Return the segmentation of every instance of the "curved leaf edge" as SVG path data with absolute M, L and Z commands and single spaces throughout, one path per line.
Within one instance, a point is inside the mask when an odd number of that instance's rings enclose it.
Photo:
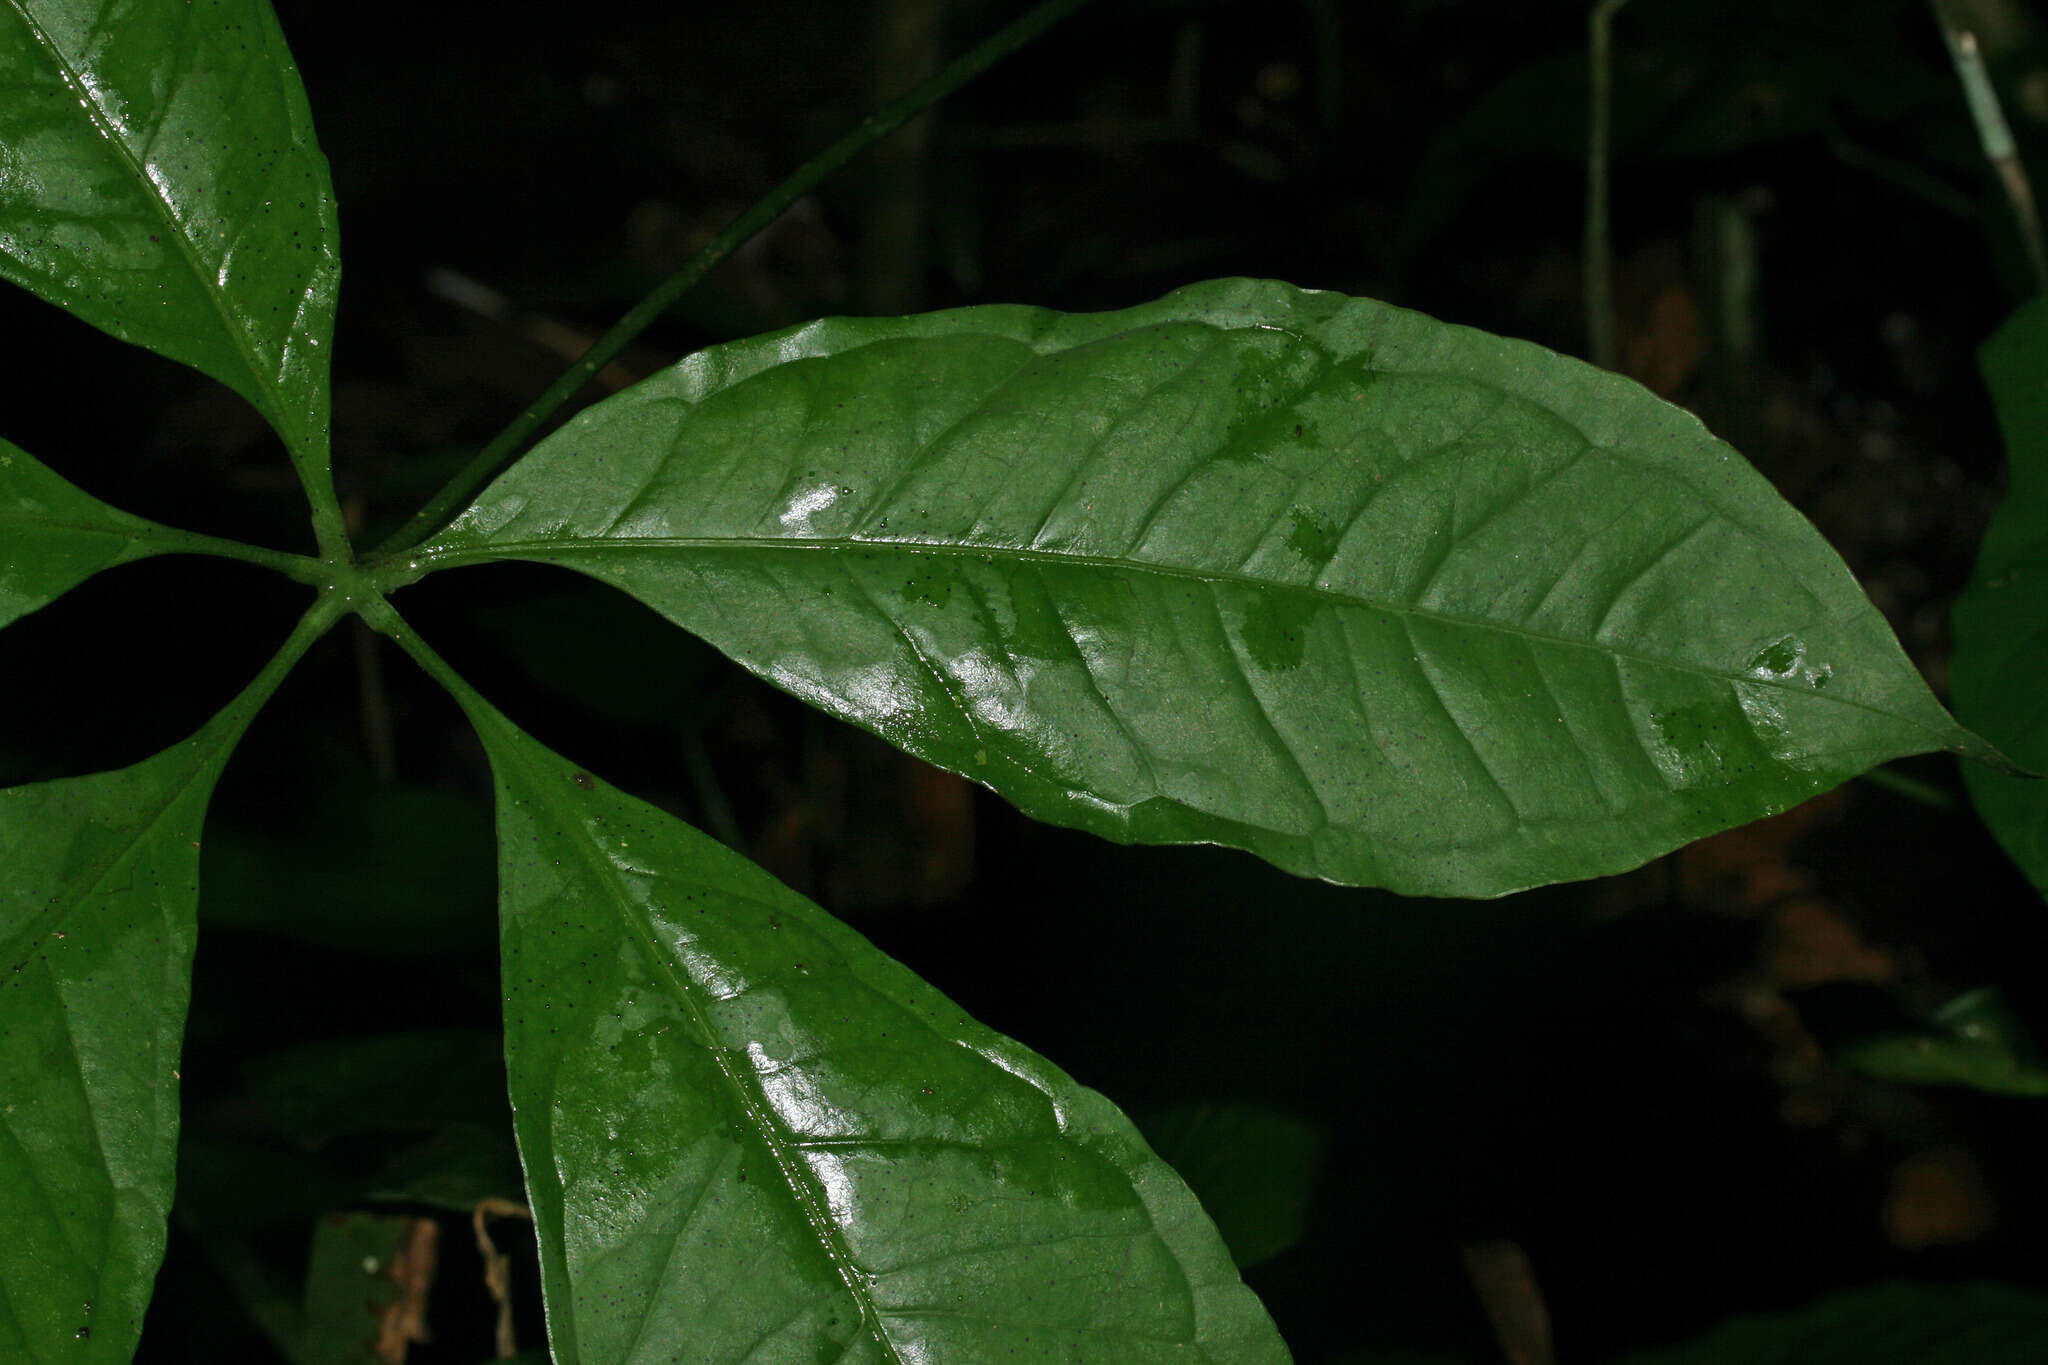
M 1065 315 L 1023 306 L 985 305 L 900 319 L 829 319 L 701 351 L 617 398 L 684 408 L 787 360 L 827 358 L 876 340 L 989 334 L 1029 343 L 1040 354 L 1165 322 L 1185 320 L 1277 330 L 1337 322 L 1343 345 L 1403 374 L 1539 368 L 1571 392 L 1545 411 L 1569 408 L 1589 443 L 1607 447 L 1622 439 L 1661 474 L 1686 480 L 1701 471 L 1762 490 L 1767 525 L 1731 520 L 1797 563 L 1802 574 L 1868 601 L 1818 533 L 1730 448 L 1710 435 L 1696 417 L 1651 396 L 1632 381 L 1561 357 L 1539 346 L 1449 325 L 1385 304 L 1256 280 L 1222 280 L 1187 287 L 1152 303 L 1106 313 Z M 1309 840 L 1180 803 L 1165 794 L 1118 806 L 1081 789 L 1054 795 L 1013 788 L 972 764 L 925 752 L 858 714 L 846 718 L 946 769 L 1001 793 L 1029 815 L 1126 843 L 1213 843 L 1247 849 L 1298 875 L 1440 895 L 1497 896 L 1552 882 L 1620 872 L 1719 829 L 1777 813 L 1889 759 L 1941 748 L 2004 771 L 2018 770 L 1990 744 L 1954 721 L 1938 704 L 1872 610 L 1873 632 L 1900 675 L 1898 709 L 1881 711 L 1916 738 L 1807 755 L 1807 772 L 1789 775 L 1770 799 L 1707 803 L 1713 810 L 1655 811 L 1663 820 L 1615 814 L 1640 828 L 1639 847 L 1608 851 L 1562 873 L 1531 873 L 1526 849 L 1502 855 L 1521 866 L 1488 867 L 1486 850 L 1455 843 L 1429 846 L 1422 855 L 1441 870 L 1424 875 L 1377 863 L 1361 876 L 1354 852 L 1334 861 Z M 676 615 L 609 567 L 618 547 L 583 541 L 490 543 L 494 525 L 528 507 L 525 496 L 511 494 L 490 510 L 494 493 L 522 467 L 515 464 L 441 535 L 384 571 L 393 587 L 456 564 L 512 559 L 559 564 L 616 586 L 674 620 Z M 658 542 L 663 548 L 853 550 L 865 555 L 964 556 L 1045 557 L 1072 568 L 1080 557 L 976 543 L 929 542 L 863 528 L 850 537 L 688 539 Z M 1337 591 L 1326 586 L 1260 582 L 1262 592 L 1292 588 L 1339 604 L 1456 624 L 1498 627 L 1500 623 Z M 838 698 L 735 654 L 763 680 L 830 712 Z M 1644 660 L 1750 687 L 1770 686 L 1752 674 Z M 588 411 L 527 457 L 532 460 L 594 419 Z M 1176 574 L 1174 567 L 1118 561 L 1117 572 Z M 1597 642 L 1562 638 L 1556 644 L 1593 649 Z M 1552 840 L 1538 831 L 1529 840 L 1540 847 Z M 1680 463 L 1705 459 L 1691 475 Z
M 1974 806 L 2000 845 L 2043 896 L 2048 896 L 2048 789 L 2020 779 L 2038 776 L 2028 768 L 2048 768 L 2048 729 L 2031 686 L 2048 651 L 2048 449 L 2048 305 L 2048 300 L 2035 300 L 2016 309 L 1978 349 L 1978 367 L 1991 394 L 2006 452 L 2009 484 L 1987 526 L 1970 579 L 1955 604 L 1951 672 L 1957 712 L 1983 728 L 2030 767 L 1966 767 L 1964 777 Z
M 252 719 L 298 659 L 343 612 L 337 604 L 321 603 L 308 612 L 256 677 L 188 739 L 125 768 L 0 789 L 0 844 L 28 850 L 0 865 L 0 1039 L 33 1046 L 54 1002 L 63 1013 L 57 1048 L 69 1050 L 77 1075 L 44 1063 L 25 1066 L 28 1112 L 17 1120 L 12 1102 L 0 1114 L 0 1202 L 17 1214 L 0 1276 L 29 1275 L 36 1283 L 0 1282 L 0 1314 L 33 1362 L 126 1361 L 134 1349 L 164 1250 L 176 1175 L 178 1063 L 196 939 L 201 833 L 212 790 Z M 92 990 L 123 934 L 98 934 L 93 913 L 118 920 L 123 910 L 164 916 L 143 951 L 157 955 L 160 993 L 152 999 Z M 22 1137 L 23 1128 L 67 1107 L 87 1136 L 94 1189 L 53 1208 L 43 1172 L 54 1164 L 78 1179 L 78 1149 Z M 149 1058 L 92 1055 L 115 1031 L 110 1024 L 154 1023 L 154 1051 Z M 37 1085 L 63 1086 L 75 1088 L 37 1100 Z M 15 992 L 33 987 L 42 992 L 24 1005 Z M 75 857 L 78 845 L 98 844 L 83 863 Z M 32 1011 L 24 1020 L 6 1018 L 19 1007 Z M 87 1014 L 71 1017 L 74 1000 Z
M 116 507 L 77 486 L 23 449 L 0 437 L 0 629 L 54 603 L 73 588 L 107 570 L 159 556 L 185 554 L 227 558 L 264 566 L 310 586 L 329 576 L 318 560 L 172 527 Z
M 512 809 L 529 801 L 520 791 L 573 792 L 627 805 L 644 821 L 658 823 L 729 860 L 737 877 L 753 883 L 763 904 L 800 905 L 811 927 L 839 949 L 864 985 L 920 1001 L 922 1012 L 956 1021 L 960 1045 L 1036 1091 L 1060 1114 L 1062 1130 L 1075 1140 L 1111 1142 L 1134 1155 L 1131 1184 L 1157 1228 L 1188 1260 L 1189 1286 L 1236 1335 L 1217 1344 L 1226 1354 L 1198 1356 L 1217 1365 L 1257 1362 L 1284 1365 L 1290 1358 L 1255 1296 L 1243 1285 L 1227 1246 L 1191 1191 L 1115 1104 L 1023 1045 L 979 1023 L 908 968 L 877 950 L 864 936 L 791 890 L 764 870 L 668 813 L 621 792 L 550 750 L 498 711 L 444 662 L 387 607 L 371 623 L 394 640 L 447 689 L 471 721 L 494 769 L 501 825 Z M 859 1287 L 863 1274 L 831 1223 L 829 1194 L 802 1170 L 768 1113 L 757 1077 L 724 1071 L 770 1148 L 778 1152 L 778 1167 L 872 1327 L 882 1313 Z M 548 1216 L 524 1133 L 519 1154 L 537 1227 L 543 1234 L 545 1310 L 555 1350 L 573 1356 L 581 1354 L 568 1306 L 575 1298 L 561 1256 L 562 1223 Z M 873 1328 L 882 1360 L 909 1365 L 877 1328 Z M 666 953 L 649 940 L 639 945 L 650 961 L 661 962 Z M 515 781 L 509 774 L 527 770 L 532 782 Z M 573 801 L 566 820 L 580 818 Z M 500 829 L 501 848 L 511 831 Z
M 254 37 L 262 52 L 254 65 L 274 82 L 289 146 L 310 178 L 305 201 L 274 216 L 267 201 L 260 211 L 277 223 L 289 217 L 312 229 L 295 248 L 311 247 L 313 265 L 304 272 L 289 330 L 276 340 L 275 364 L 262 357 L 263 345 L 229 303 L 226 260 L 215 270 L 200 259 L 191 227 L 169 189 L 139 160 L 105 104 L 126 101 L 133 92 L 106 84 L 97 72 L 79 70 L 28 0 L 7 0 L 7 8 L 77 103 L 92 131 L 91 143 L 120 159 L 130 180 L 163 221 L 160 234 L 186 263 L 186 273 L 206 304 L 237 364 L 224 364 L 184 332 L 143 326 L 137 318 L 93 308 L 87 295 L 73 295 L 77 281 L 61 285 L 45 270 L 28 269 L 34 259 L 0 252 L 0 276 L 117 340 L 152 352 L 210 377 L 249 402 L 280 437 L 314 509 L 316 526 L 331 549 L 340 548 L 341 522 L 331 480 L 329 371 L 339 270 L 337 219 L 329 167 L 314 131 L 310 101 L 273 7 L 267 0 L 230 0 L 217 38 L 231 31 Z M 141 111 L 160 123 L 170 111 L 167 105 Z M 140 272 L 110 271 L 107 278 L 123 278 Z M 281 170 L 273 152 L 270 171 Z M 256 222 L 253 204 L 246 227 Z

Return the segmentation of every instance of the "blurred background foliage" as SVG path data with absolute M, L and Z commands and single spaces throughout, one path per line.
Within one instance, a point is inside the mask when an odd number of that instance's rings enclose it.
M 1914 1031 L 1967 989 L 1996 985 L 2007 1038 L 2039 1034 L 2048 950 L 2039 901 L 1978 828 L 1947 758 L 1904 765 L 1914 791 L 1862 783 L 1619 878 L 1481 903 L 1421 902 L 1297 881 L 1217 850 L 1120 849 L 1042 826 L 772 692 L 620 595 L 562 572 L 515 564 L 433 577 L 398 604 L 476 685 L 543 741 L 752 855 L 963 1003 L 1125 1105 L 1197 1188 L 1302 1362 L 1541 1361 L 1545 1328 L 1573 1360 L 1776 1359 L 1762 1347 L 1883 1311 L 1904 1327 L 1847 1360 L 2044 1360 L 2040 1103 L 1855 1063 L 1857 1046 Z M 1580 353 L 1586 12 L 1578 3 L 1102 0 L 791 209 L 592 387 L 591 398 L 703 345 L 816 317 L 1010 300 L 1078 310 L 1127 306 L 1199 278 L 1248 273 L 1370 296 Z M 520 1196 L 498 1054 L 489 787 L 480 749 L 447 699 L 367 634 L 331 635 L 257 724 L 223 780 L 208 826 L 178 1216 L 140 1360 L 486 1360 L 499 1322 L 472 1224 L 480 1200 Z M 338 185 L 346 266 L 335 367 L 337 480 L 360 544 L 394 525 L 641 293 L 829 136 L 1022 8 L 1011 0 L 593 6 L 278 2 Z M 1616 24 L 1614 214 L 1623 368 L 1731 438 L 1840 549 L 1940 690 L 1949 611 L 2001 482 L 2001 456 L 1972 351 L 2027 289 L 2024 260 L 1927 7 L 1896 0 L 1813 6 L 1635 0 Z M 33 780 L 126 764 L 187 734 L 254 670 L 300 609 L 300 591 L 236 564 L 161 559 L 106 574 L 0 636 L 0 691 L 19 723 L 0 735 L 0 781 Z M 308 538 L 288 467 L 258 419 L 223 390 L 11 292 L 0 300 L 1 431 L 100 497 L 177 525 L 299 550 Z M 1971 0 L 1966 12 L 2034 168 L 2048 139 L 2048 21 L 2016 0 Z M 530 1351 L 540 1340 L 530 1237 L 490 1216 L 511 1265 L 510 1331 Z

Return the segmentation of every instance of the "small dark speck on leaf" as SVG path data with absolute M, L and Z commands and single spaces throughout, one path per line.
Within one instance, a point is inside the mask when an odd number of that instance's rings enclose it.
M 572 780 L 576 786 L 586 791 L 594 789 L 594 783 L 590 773 L 579 770 L 573 774 Z

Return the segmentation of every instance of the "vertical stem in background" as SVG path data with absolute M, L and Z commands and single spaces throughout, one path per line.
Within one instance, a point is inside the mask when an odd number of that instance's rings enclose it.
M 1198 18 L 1187 18 L 1175 26 L 1167 86 L 1170 127 L 1174 136 L 1192 140 L 1196 135 L 1201 77 L 1206 35 L 1204 21 Z
M 387 557 L 417 544 L 434 531 L 522 447 L 539 427 L 676 301 L 716 266 L 844 163 L 1083 6 L 1088 0 L 1047 0 L 959 57 L 917 88 L 873 113 L 750 206 L 679 270 L 657 285 L 510 425 L 478 453 L 401 528 L 378 547 L 374 557 Z
M 2042 229 L 2029 181 L 1982 58 L 1975 33 L 1961 27 L 1940 0 L 1932 4 L 1963 88 L 1985 155 L 1999 175 L 2034 276 L 2036 290 L 2048 294 L 2048 247 L 2044 247 Z
M 1955 797 L 1941 788 L 1898 771 L 1890 765 L 1883 765 L 1864 772 L 1857 780 L 1933 810 L 1952 811 L 1958 807 Z
M 1589 354 L 1594 363 L 1610 371 L 1617 366 L 1617 350 L 1613 298 L 1612 252 L 1609 231 L 1609 171 L 1611 107 L 1611 32 L 1613 17 L 1628 0 L 1597 0 L 1589 16 L 1589 112 L 1588 179 L 1583 271 Z
M 736 851 L 745 852 L 744 835 L 729 801 L 718 781 L 699 733 L 693 729 L 684 736 L 682 743 L 684 769 L 703 814 L 710 833 L 722 843 Z
M 882 315 L 904 314 L 923 308 L 926 231 L 925 213 L 927 154 L 934 114 L 928 111 L 909 121 L 898 134 L 876 148 L 873 164 L 876 193 L 862 252 L 861 298 L 866 312 Z M 937 66 L 945 0 L 883 0 L 877 20 L 873 97 L 882 105 L 929 78 Z
M 359 618 L 354 623 L 354 646 L 360 709 L 365 744 L 377 781 L 388 784 L 395 781 L 397 773 L 395 748 L 389 703 L 382 677 L 380 649 L 381 638 Z
M 1344 53 L 1343 44 L 1344 6 L 1337 0 L 1304 0 L 1312 28 L 1316 65 L 1315 96 L 1320 129 L 1325 139 L 1333 138 L 1342 116 L 1344 101 Z
M 1527 1255 L 1514 1241 L 1498 1239 L 1466 1244 L 1462 1249 L 1467 1271 L 1493 1325 L 1503 1358 L 1511 1365 L 1553 1365 L 1556 1359 L 1548 1310 Z
M 1740 198 L 1707 194 L 1695 207 L 1695 253 L 1711 283 L 1709 311 L 1715 356 L 1711 375 L 1720 400 L 1709 424 L 1739 450 L 1755 454 L 1759 448 L 1758 410 L 1761 392 L 1757 374 L 1759 273 L 1758 251 L 1751 204 Z

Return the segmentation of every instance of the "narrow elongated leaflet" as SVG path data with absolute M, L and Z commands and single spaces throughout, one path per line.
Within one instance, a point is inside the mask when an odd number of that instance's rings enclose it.
M 197 750 L 186 744 L 119 772 L 0 791 L 0 973 L 0 1076 L 7 1080 L 0 1116 L 0 1259 L 0 1358 L 44 1365 L 62 1360 L 125 1360 L 135 1344 L 163 1249 L 178 1126 L 176 1071 L 189 990 L 201 822 L 221 751 L 201 736 Z
M 194 945 L 201 830 L 207 799 L 233 745 L 285 671 L 340 612 L 316 607 L 249 688 L 190 739 L 129 768 L 0 790 L 0 1156 L 0 1360 L 23 1365 L 86 1365 L 127 1361 L 135 1346 L 165 1243 L 165 1218 L 171 1203 L 179 1115 L 177 1075 Z
M 2037 772 L 2048 772 L 2048 607 L 2048 300 L 2036 300 L 2020 308 L 1982 347 L 1978 360 L 1996 407 L 2009 465 L 2009 487 L 1988 527 L 1972 578 L 1956 605 L 1952 676 L 1958 713 L 1979 728 L 2017 762 Z M 2043 895 L 2048 895 L 2048 782 L 1970 766 L 1964 773 L 1972 799 L 1997 839 Z
M 315 141 L 306 96 L 270 5 L 263 0 L 122 0 L 0 0 L 0 215 L 0 275 L 118 337 L 201 370 L 250 399 L 282 437 L 317 508 L 330 508 L 328 371 L 338 277 L 337 226 L 327 165 Z
M 42 607 L 100 570 L 172 550 L 173 535 L 166 528 L 115 509 L 70 484 L 24 451 L 0 439 L 0 627 Z
M 306 577 L 306 562 L 289 555 L 173 529 L 119 510 L 80 490 L 21 449 L 0 439 L 0 628 L 46 605 L 97 572 L 151 556 L 170 553 L 217 553 L 262 563 L 298 577 Z
M 563 565 L 617 585 L 783 688 L 1003 794 L 1032 815 L 1122 840 L 1231 843 L 1299 873 L 1420 893 L 1482 895 L 1624 869 L 1700 835 L 1782 809 L 1886 758 L 1936 748 L 1987 751 L 1941 709 L 1836 555 L 1748 464 L 1690 417 L 1625 380 L 1545 351 L 1364 300 L 1242 279 L 1197 285 L 1140 308 L 1091 316 L 992 306 L 902 319 L 834 320 L 708 350 L 585 413 L 502 476 L 405 571 L 513 557 Z
M 1053 1358 L 1074 1365 L 1259 1365 L 1289 1356 L 1194 1197 L 1113 1105 L 1018 1044 L 983 1027 L 910 972 L 744 858 L 544 749 L 432 661 L 470 715 L 489 753 L 498 791 L 507 1063 L 556 1359 L 592 1364 L 825 1360 L 888 1365 Z

